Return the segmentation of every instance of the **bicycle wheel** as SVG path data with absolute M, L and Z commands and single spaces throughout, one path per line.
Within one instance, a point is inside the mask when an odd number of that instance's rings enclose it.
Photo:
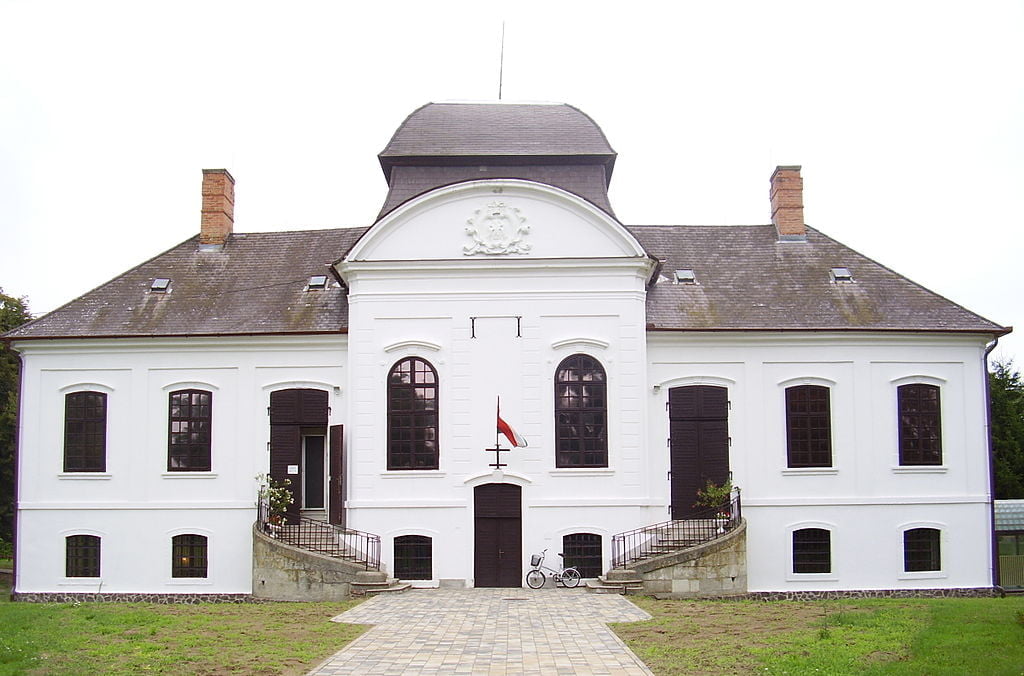
M 538 589 L 544 586 L 545 580 L 545 575 L 541 570 L 535 569 L 530 571 L 529 571 L 526 577 L 526 581 L 528 586 L 533 589 Z
M 579 583 L 581 578 L 580 574 L 576 568 L 567 568 L 561 572 L 561 580 L 564 586 L 568 588 L 575 588 Z

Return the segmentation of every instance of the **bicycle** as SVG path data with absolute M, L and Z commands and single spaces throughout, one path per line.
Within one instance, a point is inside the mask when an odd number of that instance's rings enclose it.
M 547 549 L 538 554 L 532 554 L 531 559 L 531 565 L 533 569 L 528 572 L 526 576 L 527 585 L 533 589 L 538 589 L 544 586 L 546 579 L 546 570 L 556 584 L 560 583 L 567 588 L 574 588 L 579 584 L 581 576 L 576 567 L 564 567 L 558 570 L 543 565 Z M 564 558 L 564 554 L 560 553 L 558 555 Z

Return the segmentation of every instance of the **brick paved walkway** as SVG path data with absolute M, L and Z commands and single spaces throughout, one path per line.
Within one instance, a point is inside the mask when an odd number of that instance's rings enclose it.
M 443 674 L 524 675 L 651 675 L 650 671 L 615 635 L 605 623 L 647 620 L 650 616 L 621 596 L 589 594 L 582 590 L 475 589 L 467 590 L 411 590 L 402 594 L 377 596 L 337 617 L 333 621 L 376 625 L 309 674 L 313 676 Z

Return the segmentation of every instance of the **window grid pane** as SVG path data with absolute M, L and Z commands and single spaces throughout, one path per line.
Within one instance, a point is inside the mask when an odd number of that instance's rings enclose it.
M 426 536 L 411 535 L 397 537 L 394 544 L 395 550 L 395 576 L 400 579 L 407 580 L 427 580 L 432 579 L 432 539 Z
M 816 528 L 800 529 L 793 532 L 793 573 L 831 573 L 830 538 L 830 531 Z
M 788 466 L 792 468 L 799 467 L 832 467 L 830 408 L 830 392 L 828 387 L 811 385 L 786 388 L 787 439 Z
M 106 394 L 92 391 L 67 394 L 65 400 L 64 472 L 105 472 L 106 424 Z
M 925 571 L 936 571 L 941 570 L 940 539 L 940 531 L 932 528 L 920 528 L 904 531 L 904 559 L 906 572 Z
M 911 384 L 898 387 L 899 431 L 899 453 L 901 465 L 941 465 L 942 455 L 939 387 L 925 384 Z
M 199 535 L 187 534 L 172 537 L 172 578 L 207 578 L 207 537 Z
M 100 577 L 100 537 L 88 535 L 75 535 L 66 537 L 66 577 Z
M 602 574 L 602 544 L 600 535 L 588 533 L 576 533 L 563 536 L 564 566 L 576 566 L 583 578 L 596 578 Z
M 564 359 L 557 368 L 554 385 L 555 415 L 556 466 L 561 468 L 580 467 L 607 467 L 607 411 L 605 371 L 598 361 L 587 355 L 577 354 Z
M 210 471 L 211 467 L 212 393 L 198 390 L 188 390 L 170 393 L 168 456 L 168 471 Z
M 388 377 L 388 469 L 437 469 L 439 465 L 438 422 L 438 379 L 434 368 L 426 361 L 416 358 L 407 358 L 395 364 Z

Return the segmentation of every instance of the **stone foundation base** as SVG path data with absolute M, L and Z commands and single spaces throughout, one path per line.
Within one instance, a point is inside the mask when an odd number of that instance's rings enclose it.
M 914 589 L 864 590 L 798 591 L 753 592 L 701 597 L 701 600 L 730 601 L 743 600 L 768 601 L 813 601 L 847 599 L 888 598 L 919 598 L 994 597 L 1005 596 L 1005 591 L 998 587 L 976 588 Z M 662 599 L 694 600 L 693 596 L 689 594 L 669 593 L 654 593 L 654 598 Z
M 160 593 L 74 593 L 68 592 L 34 593 L 12 592 L 10 600 L 18 602 L 51 603 L 115 602 L 119 603 L 136 602 L 160 604 L 236 603 L 260 603 L 264 601 L 255 598 L 250 594 L 194 594 L 184 593 L 180 594 Z
M 964 597 L 993 597 L 1002 595 L 1001 589 L 994 587 L 976 588 L 914 589 L 815 591 L 750 592 L 746 595 L 747 599 L 768 601 L 779 600 L 792 600 L 801 601 L 818 600 L 874 598 L 941 598 Z

